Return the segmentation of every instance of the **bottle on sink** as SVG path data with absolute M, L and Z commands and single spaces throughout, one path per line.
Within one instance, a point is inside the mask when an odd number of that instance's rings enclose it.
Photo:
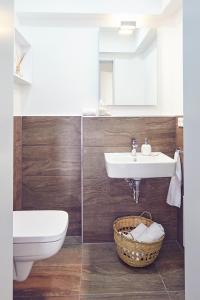
M 141 152 L 142 154 L 147 156 L 150 155 L 151 155 L 151 150 L 152 152 L 151 146 L 148 142 L 148 140 L 149 139 L 145 138 L 145 142 L 142 146 L 141 148 Z

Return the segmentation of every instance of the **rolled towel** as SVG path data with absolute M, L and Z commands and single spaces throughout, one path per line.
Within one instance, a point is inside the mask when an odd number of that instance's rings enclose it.
M 146 229 L 149 228 L 144 224 L 142 223 L 140 224 L 134 229 L 128 233 L 121 233 L 120 231 L 120 234 L 123 234 L 126 238 L 134 240 L 137 240 L 139 236 L 141 236 Z
M 129 235 L 130 236 L 135 240 L 136 240 L 143 234 L 145 230 L 147 230 L 148 227 L 144 224 L 142 223 L 140 223 L 137 227 L 130 232 Z
M 164 229 L 162 225 L 155 222 L 151 224 L 148 228 L 148 230 L 152 233 L 162 232 L 164 234 L 165 233 Z
M 143 234 L 138 237 L 137 241 L 139 242 L 150 243 L 158 241 L 161 237 L 165 234 L 164 229 L 161 224 L 155 222 L 147 228 L 148 229 L 144 231 Z

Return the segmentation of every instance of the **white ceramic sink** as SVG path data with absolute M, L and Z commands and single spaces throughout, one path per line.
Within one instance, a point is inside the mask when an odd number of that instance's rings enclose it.
M 175 173 L 175 167 L 176 163 L 175 160 L 164 154 L 160 152 L 152 152 L 151 156 L 145 156 L 138 152 L 135 158 L 131 153 L 104 153 L 107 173 L 109 178 L 129 178 L 138 179 L 147 178 L 168 177 L 172 177 Z

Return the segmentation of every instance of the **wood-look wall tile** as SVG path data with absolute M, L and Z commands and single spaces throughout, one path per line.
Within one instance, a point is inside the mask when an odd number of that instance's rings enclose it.
M 60 146 L 58 145 L 75 146 L 81 146 L 81 117 L 37 117 L 23 117 L 23 145 L 53 145 Z
M 181 147 L 179 148 L 183 149 L 183 127 L 179 127 L 178 124 L 178 116 L 176 119 L 176 141 L 177 147 Z
M 39 210 L 46 210 L 50 209 L 63 210 L 67 211 L 69 214 L 69 224 L 68 235 L 81 235 L 81 187 L 80 180 L 77 180 L 77 177 L 59 176 L 55 177 L 55 176 L 50 177 L 48 176 L 24 176 L 23 179 L 23 195 L 22 199 L 23 203 L 23 209 L 30 210 L 34 209 Z
M 81 152 L 80 147 L 56 146 L 52 146 L 23 146 L 23 176 L 77 176 L 78 180 L 80 180 L 81 168 Z
M 176 119 L 168 117 L 150 118 L 119 118 L 83 118 L 83 191 L 84 241 L 112 241 L 112 221 L 118 216 L 130 213 L 138 213 L 144 210 L 149 209 L 156 213 L 156 217 L 163 222 L 167 229 L 167 236 L 173 239 L 176 233 L 176 213 L 174 208 L 169 208 L 166 204 L 166 195 L 169 184 L 169 179 L 142 180 L 140 204 L 136 207 L 133 201 L 129 187 L 123 180 L 114 180 L 107 178 L 103 152 L 130 151 L 132 138 L 136 137 L 139 144 L 143 144 L 145 136 L 149 138 L 154 151 L 161 151 L 169 155 L 173 155 L 176 145 L 175 141 L 176 135 L 175 126 Z M 24 117 L 23 122 L 23 169 L 24 173 L 23 198 L 23 208 L 28 209 L 64 209 L 71 212 L 71 222 L 69 232 L 75 235 L 80 235 L 81 195 L 80 165 L 77 161 L 80 157 L 81 129 L 81 119 L 77 117 Z M 99 232 L 95 231 L 96 221 L 104 218 L 104 213 L 107 220 L 103 229 L 99 222 Z M 70 147 L 75 150 L 72 154 Z M 78 218 L 78 230 L 76 223 Z M 77 181 L 77 186 L 73 183 Z
M 20 210 L 22 207 L 22 117 L 14 117 L 14 165 L 13 184 L 13 206 L 14 210 Z
M 128 185 L 124 180 L 108 178 L 105 167 L 104 152 L 126 152 L 131 150 L 131 138 L 136 137 L 139 144 L 143 143 L 145 136 L 149 138 L 152 145 L 153 151 L 160 151 L 172 156 L 176 147 L 176 119 L 174 118 L 114 118 L 99 118 L 84 118 L 83 123 L 83 135 L 84 139 L 83 150 L 83 233 L 85 242 L 107 242 L 113 240 L 113 233 L 112 224 L 115 219 L 120 216 L 130 215 L 137 215 L 146 210 L 152 212 L 154 219 L 163 224 L 166 230 L 166 239 L 176 239 L 177 233 L 177 209 L 166 205 L 166 200 L 170 178 L 162 178 L 142 180 L 140 188 L 140 199 L 139 204 L 135 204 L 131 191 Z
M 132 196 L 132 193 L 127 182 L 125 180 L 121 179 L 102 178 L 102 180 L 98 179 L 88 179 L 84 181 L 83 189 L 84 197 L 84 207 L 87 211 L 93 205 L 102 210 L 109 208 L 107 207 L 101 207 L 103 203 L 103 205 L 107 205 L 111 209 L 116 203 L 119 208 L 114 207 L 115 212 L 118 208 L 121 212 L 121 209 L 129 209 L 134 206 L 140 210 L 142 209 L 144 205 L 150 205 L 154 209 L 162 207 L 164 209 L 169 207 L 166 203 L 167 192 L 169 185 L 169 179 L 145 179 L 141 181 L 140 200 L 138 204 L 136 205 Z M 99 203 L 99 198 L 102 200 Z
M 99 117 L 89 118 L 85 117 L 83 120 L 83 140 L 84 146 L 104 146 L 102 147 L 111 146 L 115 147 L 126 146 L 124 147 L 130 146 L 133 138 L 136 138 L 140 145 L 144 143 L 145 136 L 149 139 L 154 151 L 163 151 L 164 148 L 166 152 L 174 152 L 175 148 L 175 128 L 176 118 L 170 117 L 103 117 Z
M 114 236 L 113 235 L 113 223 L 116 218 L 125 216 L 134 215 L 140 215 L 142 211 L 132 210 L 126 213 L 122 212 L 111 212 L 113 213 L 104 212 L 96 214 L 94 213 L 84 215 L 83 224 L 83 228 L 84 232 L 83 239 L 84 243 L 90 243 L 109 242 L 113 241 Z M 177 234 L 177 226 L 173 224 L 176 220 L 176 216 L 174 213 L 171 219 L 167 218 L 167 221 L 165 220 L 166 214 L 171 212 L 167 211 L 160 216 L 160 211 L 155 212 L 150 209 L 151 212 L 154 217 L 154 220 L 162 224 L 165 229 L 166 239 L 171 240 L 176 240 Z M 85 221 L 87 217 L 88 221 Z
M 73 235 L 81 235 L 81 117 L 23 117 L 23 209 L 42 209 L 46 210 L 51 209 L 57 209 L 66 210 L 69 214 L 69 225 L 68 234 Z
M 14 145 L 17 146 L 22 146 L 22 117 L 20 116 L 15 116 L 14 119 Z
M 105 165 L 104 153 L 123 152 L 130 152 L 131 150 L 131 146 L 123 147 L 90 147 L 84 146 L 83 153 L 83 165 L 84 179 L 102 178 L 102 176 L 107 178 L 107 174 L 106 170 Z
M 138 215 L 145 211 L 151 211 L 154 220 L 164 225 L 166 233 L 166 239 L 176 239 L 177 233 L 177 212 L 176 208 L 168 206 L 166 203 L 166 197 L 169 184 L 169 179 L 154 179 L 144 180 L 141 184 L 141 192 L 139 204 L 136 204 L 133 199 L 132 195 L 127 183 L 123 180 L 105 179 L 101 180 L 97 179 L 89 179 L 84 181 L 83 192 L 84 203 L 83 212 L 83 222 L 84 242 L 108 242 L 113 240 L 113 230 L 112 228 L 113 222 L 117 217 L 131 215 Z

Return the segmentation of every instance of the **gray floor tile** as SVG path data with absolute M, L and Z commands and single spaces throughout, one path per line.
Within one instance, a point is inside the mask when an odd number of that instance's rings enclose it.
M 117 254 L 116 252 L 116 248 L 114 243 L 100 243 L 98 244 L 83 244 L 82 259 L 83 266 L 84 265 L 92 265 L 102 263 L 119 263 L 119 259 Z
M 84 265 L 82 270 L 81 293 L 82 295 L 95 294 L 125 293 L 142 292 L 149 291 L 164 291 L 164 286 L 160 277 L 155 268 L 135 269 L 127 266 L 121 263 L 106 263 L 108 264 L 88 265 Z
M 80 300 L 169 300 L 167 293 L 150 293 L 146 294 L 142 293 L 139 294 L 135 293 L 136 294 L 131 294 L 127 295 L 123 294 L 103 295 L 98 295 L 82 296 L 81 295 Z
M 169 293 L 170 297 L 170 300 L 185 300 L 185 291 L 179 291 L 177 292 L 171 292 Z
M 70 244 L 72 245 L 68 245 L 60 250 L 56 255 L 52 257 L 45 260 L 37 261 L 39 262 L 35 263 L 35 266 L 63 266 L 71 264 L 73 265 L 77 264 L 81 265 L 82 263 L 82 246 L 78 244 Z
M 113 243 L 91 244 L 83 244 L 77 243 L 76 239 L 71 243 L 66 243 L 64 248 L 55 256 L 49 259 L 36 263 L 27 281 L 23 283 L 15 283 L 15 287 L 14 300 L 75 300 L 159 300 L 184 300 L 184 258 L 183 253 L 175 242 L 169 242 L 165 243 L 159 257 L 154 264 L 146 268 L 131 268 L 124 264 L 118 257 Z M 81 298 L 79 299 L 79 294 L 81 294 Z
M 167 290 L 171 291 L 175 291 L 184 290 L 184 269 L 182 261 L 178 262 L 179 261 L 175 262 L 168 262 L 164 263 L 160 266 L 159 266 L 158 270 L 162 278 L 167 289 Z

